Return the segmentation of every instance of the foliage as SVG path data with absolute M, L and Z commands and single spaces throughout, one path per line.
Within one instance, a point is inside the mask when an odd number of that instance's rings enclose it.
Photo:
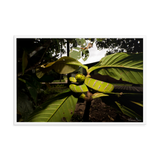
M 135 84 L 143 84 L 143 54 L 132 54 L 122 53 L 118 53 L 114 55 L 107 56 L 101 59 L 101 61 L 93 67 L 88 70 L 89 74 L 90 73 L 93 71 L 98 69 L 99 70 L 98 73 L 102 75 L 108 75 L 118 80 L 121 79 L 124 81 L 129 82 Z
M 46 82 L 51 82 L 55 80 L 60 79 L 60 74 L 51 69 L 50 71 L 43 74 L 42 72 L 38 72 L 40 66 L 47 65 L 48 62 L 53 62 L 57 60 L 61 57 L 63 53 L 66 53 L 66 46 L 68 41 L 72 46 L 72 47 L 76 47 L 77 43 L 75 39 L 58 39 L 46 38 L 48 39 L 42 38 L 17 38 L 17 78 L 17 93 L 18 99 L 17 103 L 18 106 L 17 111 L 18 115 L 17 117 L 17 121 L 21 120 L 25 120 L 29 116 L 31 112 L 31 107 L 33 111 L 40 103 L 44 98 L 46 92 L 47 93 L 48 92 L 46 86 L 45 86 L 40 83 L 44 81 L 47 86 L 49 84 Z M 22 95 L 20 94 L 18 93 L 24 93 Z M 26 102 L 24 103 L 18 103 L 20 102 Z M 25 94 L 25 96 L 21 96 L 24 94 Z M 28 100 L 29 102 L 26 101 Z
M 90 101 L 93 99 L 101 97 L 103 101 L 127 115 L 141 120 L 144 118 L 141 112 L 142 108 L 143 100 L 142 94 L 138 94 L 126 93 L 118 93 L 112 92 L 113 88 L 114 88 L 112 84 L 110 84 L 90 78 L 90 73 L 95 70 L 99 70 L 100 73 L 111 76 L 111 77 L 124 80 L 133 84 L 143 84 L 143 56 L 139 54 L 132 55 L 125 53 L 118 53 L 116 54 L 110 55 L 101 59 L 101 60 L 97 65 L 92 67 L 89 69 L 85 66 L 76 60 L 72 58 L 68 57 L 63 57 L 53 63 L 49 63 L 48 65 L 41 67 L 41 71 L 45 72 L 53 69 L 57 72 L 61 74 L 71 73 L 75 71 L 80 66 L 86 69 L 87 74 L 85 79 L 84 84 L 78 84 L 80 85 L 72 84 L 70 86 L 70 90 L 66 91 L 68 92 L 65 96 L 59 95 L 45 103 L 37 110 L 30 117 L 29 121 L 46 121 L 44 122 L 51 121 L 53 122 L 58 121 L 70 121 L 71 116 L 69 116 L 69 111 L 67 115 L 63 116 L 66 107 L 71 105 L 71 101 L 76 102 L 76 98 L 83 98 L 88 101 Z M 77 83 L 77 81 L 72 77 L 70 80 Z M 91 96 L 89 98 L 85 92 L 89 92 Z M 117 68 L 112 70 L 111 68 Z M 127 102 L 125 100 L 127 96 Z M 74 110 L 72 107 L 72 113 Z M 122 74 L 120 73 L 125 72 Z M 49 109 L 47 108 L 52 107 Z M 122 78 L 125 77 L 125 79 Z M 88 88 L 85 87 L 88 86 Z M 62 104 L 63 101 L 63 106 Z
M 101 50 L 103 49 L 107 49 L 106 54 L 106 56 L 115 53 L 123 52 L 132 53 L 143 53 L 143 39 L 141 38 L 84 38 L 86 39 L 82 38 L 80 39 L 76 39 L 77 42 L 77 46 L 72 48 L 70 51 L 69 56 L 78 60 L 81 58 L 85 61 L 88 59 L 89 55 L 89 50 L 93 45 L 93 43 L 95 43 L 97 47 L 97 49 Z
M 85 69 L 88 74 L 86 77 L 88 77 L 90 73 L 92 74 L 97 72 L 103 75 L 108 75 L 116 79 L 120 79 L 124 80 L 133 84 L 143 84 L 143 70 L 142 66 L 143 58 L 143 54 L 139 54 L 133 55 L 125 53 L 121 53 L 121 55 L 115 54 L 115 57 L 105 57 L 95 66 L 88 69 L 88 67 L 80 63 L 78 59 L 82 58 L 84 61 L 88 59 L 89 55 L 89 50 L 95 42 L 99 50 L 100 49 L 108 47 L 114 49 L 118 46 L 120 50 L 120 48 L 124 47 L 125 51 L 130 51 L 137 52 L 144 51 L 139 47 L 130 47 L 138 44 L 143 45 L 141 39 L 119 39 L 116 43 L 116 40 L 110 39 L 91 38 L 69 39 L 37 38 L 27 38 L 29 39 L 18 38 L 17 41 L 17 109 L 17 121 L 27 121 L 31 114 L 35 114 L 41 107 L 41 113 L 44 108 L 40 106 L 45 106 L 48 99 L 48 95 L 50 95 L 51 99 L 50 103 L 54 104 L 53 98 L 54 96 L 57 100 L 59 96 L 65 98 L 62 96 L 63 94 L 55 96 L 58 92 L 63 93 L 65 86 L 62 90 L 62 87 L 56 88 L 51 87 L 48 82 L 56 81 L 60 78 L 62 74 L 66 74 L 75 72 L 79 73 L 81 67 Z M 126 104 L 122 97 L 127 94 L 120 95 L 120 93 L 109 92 L 108 94 L 100 92 L 100 90 L 92 88 L 86 83 L 87 91 L 94 93 L 91 98 L 93 99 L 101 97 L 102 100 L 111 97 L 115 100 L 113 102 L 109 101 L 107 103 L 123 112 L 131 116 L 133 114 L 134 116 L 137 114 L 143 116 L 140 111 L 139 107 L 142 106 L 143 101 L 143 97 L 137 100 L 133 99 L 138 95 L 131 96 L 131 94 L 128 96 L 133 98 L 128 101 Z M 82 82 L 79 84 L 77 80 L 74 85 L 77 87 L 77 83 L 80 87 L 79 88 L 81 91 L 85 91 L 84 93 L 75 93 L 70 89 L 67 93 L 71 96 L 67 98 L 70 101 L 79 98 L 87 98 L 85 87 L 79 85 L 84 85 Z M 68 43 L 70 48 L 70 57 L 62 57 L 62 54 L 66 53 L 66 47 Z M 127 110 L 128 106 L 132 106 L 131 110 Z M 124 46 L 130 43 L 129 48 Z M 60 121 L 65 121 L 63 116 Z M 131 113 L 138 106 L 135 112 Z M 66 118 L 68 122 L 70 118 Z M 93 80 L 92 84 L 93 83 L 97 80 Z M 41 81 L 42 82 L 46 85 L 42 85 Z M 127 109 L 125 110 L 125 106 Z
M 70 90 L 68 90 L 64 92 L 59 94 L 51 99 L 47 101 L 33 113 L 28 120 L 30 122 L 51 122 L 70 121 L 71 118 L 74 112 L 76 103 L 77 103 L 77 98 L 76 98 L 71 94 Z
M 120 52 L 135 53 L 142 53 L 143 51 L 143 39 L 141 38 L 97 38 L 95 42 L 98 49 L 106 49 L 107 47 L 108 51 L 107 50 L 106 55 L 110 55 L 111 54 Z
M 89 51 L 88 49 L 92 47 L 93 43 L 91 41 L 87 44 L 86 40 L 83 38 L 79 39 L 76 39 L 77 43 L 77 47 L 73 47 L 70 51 L 69 56 L 75 59 L 80 60 L 78 59 L 82 58 L 84 62 L 85 61 L 88 59 L 89 55 Z

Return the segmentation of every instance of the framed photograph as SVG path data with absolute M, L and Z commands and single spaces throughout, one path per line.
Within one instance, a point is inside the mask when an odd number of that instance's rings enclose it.
M 149 127 L 149 43 L 149 35 L 145 32 L 15 32 L 11 34 L 11 83 L 11 98 L 12 102 L 11 109 L 11 127 L 15 128 L 32 127 L 49 127 L 75 127 L 118 128 L 145 128 Z

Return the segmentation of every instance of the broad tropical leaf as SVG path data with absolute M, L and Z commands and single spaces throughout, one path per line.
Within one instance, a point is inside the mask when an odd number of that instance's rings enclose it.
M 86 69 L 87 71 L 88 67 L 86 66 L 85 66 L 81 63 L 75 59 L 70 57 L 63 57 L 58 60 L 56 62 L 53 66 L 53 68 L 57 73 L 62 74 L 67 74 L 73 72 L 79 68 L 80 66 Z
M 121 53 L 117 53 L 105 57 L 101 59 L 101 61 L 93 67 L 92 67 L 87 71 L 90 73 L 93 71 L 98 69 L 98 73 L 102 75 L 107 75 L 118 80 L 122 79 L 124 81 L 136 84 L 143 84 L 143 54 L 133 54 Z
M 52 64 L 53 69 L 58 73 L 61 74 L 67 74 L 73 72 L 79 68 L 80 67 L 78 66 L 82 64 L 73 58 L 69 57 L 63 57 L 61 58 L 55 62 L 53 66 Z
M 70 90 L 68 90 L 64 92 L 59 94 L 53 98 L 47 101 L 43 104 L 36 110 L 35 111 L 28 120 L 30 122 L 65 122 L 63 121 L 69 122 L 74 112 L 75 108 L 78 98 L 76 98 L 71 94 Z
M 141 120 L 142 120 L 142 117 L 134 111 L 131 109 L 120 103 L 116 101 L 117 102 L 115 102 L 123 113 L 128 116 L 134 118 Z
M 73 58 L 64 56 L 64 57 L 61 58 L 54 62 L 52 62 L 48 64 L 45 66 L 41 65 L 43 66 L 38 68 L 37 67 L 36 74 L 38 78 L 41 77 L 47 72 L 53 69 L 58 73 L 61 74 L 66 74 L 71 73 L 78 69 L 80 66 L 86 69 L 86 71 L 88 71 L 88 67 L 86 66 L 85 66 L 77 60 Z
M 118 106 L 122 108 L 120 108 L 124 113 L 125 114 L 126 114 L 125 112 L 127 109 L 127 114 L 131 114 L 133 114 L 135 112 L 136 114 L 134 116 L 135 119 L 136 117 L 140 119 L 142 119 L 143 115 L 143 94 L 136 93 L 134 94 L 125 94 L 119 97 L 118 102 L 121 104 Z M 130 110 L 132 113 L 129 113 Z
M 111 96 L 105 97 L 101 97 L 102 101 L 108 105 L 119 110 L 120 111 L 124 114 L 130 117 L 138 119 L 137 118 L 140 120 L 143 120 L 143 94 L 135 93 L 123 93 L 122 95 L 118 94 L 120 95 L 108 94 Z

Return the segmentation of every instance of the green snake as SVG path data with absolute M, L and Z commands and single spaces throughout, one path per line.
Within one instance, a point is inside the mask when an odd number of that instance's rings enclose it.
M 101 93 L 106 93 L 113 92 L 111 91 L 115 88 L 114 87 L 112 84 L 97 80 L 86 76 L 86 77 L 82 74 L 78 74 L 74 77 L 71 77 L 69 78 L 71 82 L 77 83 L 75 82 L 77 82 L 81 84 L 81 85 L 70 84 L 69 88 L 73 91 L 73 92 L 78 93 L 80 94 L 80 98 L 84 98 L 85 96 L 84 92 L 85 93 L 89 91 L 89 89 L 100 92 Z

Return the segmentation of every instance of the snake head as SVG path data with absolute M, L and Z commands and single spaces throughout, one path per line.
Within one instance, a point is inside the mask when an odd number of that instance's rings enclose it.
M 85 79 L 85 75 L 81 74 L 76 74 L 75 79 L 76 77 L 77 82 L 82 83 L 83 83 Z

